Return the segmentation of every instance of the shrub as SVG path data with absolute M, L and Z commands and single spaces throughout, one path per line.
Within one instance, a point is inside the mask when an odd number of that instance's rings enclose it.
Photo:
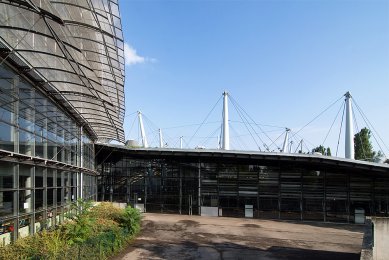
M 120 226 L 124 228 L 126 232 L 127 232 L 131 235 L 133 235 L 139 232 L 140 228 L 140 224 L 141 216 L 139 210 L 131 207 L 132 206 L 127 206 L 124 211 L 125 212 L 121 215 L 120 222 Z
M 118 222 L 120 218 L 120 217 L 123 213 L 123 210 L 117 207 L 113 206 L 113 204 L 108 202 L 102 202 L 96 206 L 91 209 L 88 213 L 89 216 L 93 218 L 109 219 Z
M 27 259 L 25 258 L 34 259 L 57 259 L 61 258 L 63 251 L 69 248 L 64 238 L 59 230 L 55 230 L 50 232 L 44 231 L 29 237 L 17 240 L 16 242 L 10 245 L 4 247 L 0 247 L 0 259 Z
M 44 231 L 29 237 L 23 238 L 10 245 L 4 247 L 0 247 L 0 259 L 105 259 L 122 249 L 126 244 L 140 229 L 140 212 L 129 206 L 123 210 L 115 207 L 109 203 L 102 203 L 94 208 L 90 208 L 91 203 L 82 201 L 77 201 L 77 205 L 72 206 L 80 215 L 68 217 L 70 220 L 62 225 L 58 229 L 51 231 Z

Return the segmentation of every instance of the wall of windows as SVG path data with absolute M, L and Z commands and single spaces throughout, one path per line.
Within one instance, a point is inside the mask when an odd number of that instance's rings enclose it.
M 141 156 L 130 150 L 112 151 L 113 147 L 107 147 L 97 158 L 97 169 L 101 174 L 98 180 L 98 199 L 104 201 L 120 201 L 143 207 L 148 212 L 173 213 L 180 214 L 201 214 L 203 210 L 213 208 L 218 216 L 239 217 L 272 218 L 290 220 L 307 220 L 354 223 L 355 209 L 363 209 L 366 215 L 389 216 L 389 175 L 379 171 L 374 173 L 373 168 L 369 170 L 361 170 L 354 167 L 343 167 L 321 164 L 278 162 L 262 160 L 260 164 L 254 160 L 243 161 L 232 158 L 216 158 L 202 156 L 198 158 L 188 159 L 185 154 L 173 156 L 163 159 L 160 154 L 146 155 Z
M 29 164 L 1 161 L 0 166 L 0 244 L 6 244 L 18 237 L 23 237 L 39 231 L 62 222 L 64 218 L 64 212 L 68 212 L 70 208 L 70 203 L 76 201 L 79 193 L 78 190 L 77 179 L 81 174 L 76 171 L 67 171 L 54 168 L 43 167 Z M 87 193 L 89 198 L 95 198 L 92 192 Z M 89 175 L 86 179 L 92 179 Z
M 93 174 L 94 164 L 94 143 L 76 122 L 40 91 L 2 62 L 0 69 L 0 150 L 5 156 L 0 157 L 0 245 L 7 244 L 19 237 L 23 237 L 60 223 L 64 220 L 64 213 L 70 211 L 70 204 L 82 196 L 87 199 L 96 199 L 96 178 Z
M 80 149 L 80 128 L 69 117 L 44 95 L 25 80 L 3 64 L 0 68 L 0 149 L 23 154 L 62 162 L 68 164 L 79 165 Z

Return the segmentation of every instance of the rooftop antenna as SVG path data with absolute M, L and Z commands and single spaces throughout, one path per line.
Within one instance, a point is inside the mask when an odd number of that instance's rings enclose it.
M 353 123 L 352 98 L 350 93 L 349 91 L 345 94 L 346 110 L 346 121 L 345 142 L 345 158 L 352 159 L 354 159 L 354 134 Z
M 144 128 L 143 122 L 142 115 L 141 111 L 138 111 L 138 116 L 141 133 L 142 141 L 143 148 L 148 148 L 148 144 L 147 139 Z
M 282 148 L 281 152 L 286 153 L 288 152 L 288 144 L 289 134 L 291 130 L 288 128 L 286 128 L 285 136 L 283 144 L 283 148 Z
M 228 150 L 230 149 L 229 136 L 229 123 L 228 114 L 229 116 L 228 109 L 228 92 L 224 91 L 223 94 L 224 99 L 223 100 L 223 123 L 222 130 L 223 134 L 222 147 L 223 150 Z

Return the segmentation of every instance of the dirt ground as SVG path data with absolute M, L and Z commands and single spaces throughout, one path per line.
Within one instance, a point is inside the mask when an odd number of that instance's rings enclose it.
M 146 213 L 143 217 L 141 235 L 125 250 L 113 260 L 158 259 L 240 259 L 244 260 L 255 259 L 273 260 L 278 259 L 325 259 L 338 260 L 359 259 L 363 235 L 363 226 L 312 222 L 292 222 L 268 220 L 208 217 L 177 215 L 156 214 Z

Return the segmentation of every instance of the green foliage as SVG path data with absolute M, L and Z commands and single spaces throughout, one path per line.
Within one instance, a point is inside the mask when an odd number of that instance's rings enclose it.
M 67 216 L 70 220 L 55 230 L 51 231 L 44 231 L 29 237 L 23 238 L 10 245 L 4 247 L 0 247 L 0 260 L 3 259 L 106 259 L 121 250 L 140 230 L 140 223 L 141 217 L 139 211 L 129 206 L 125 209 L 120 209 L 114 206 L 110 203 L 102 203 L 92 208 L 92 202 L 80 200 L 71 207 L 79 212 L 79 215 Z
M 313 149 L 312 148 L 312 153 L 317 152 L 321 153 L 323 155 L 331 156 L 331 151 L 329 147 L 327 148 L 326 148 L 322 145 L 321 145 L 317 147 Z
M 69 247 L 66 242 L 62 234 L 59 230 L 55 230 L 50 232 L 44 231 L 29 237 L 17 240 L 16 242 L 10 245 L 4 247 L 0 247 L 0 259 L 60 259 L 64 251 L 69 250 Z
M 94 220 L 87 217 L 79 217 L 81 218 L 77 218 L 74 222 L 69 223 L 66 225 L 62 226 L 61 230 L 65 235 L 70 246 L 71 245 L 77 243 L 79 244 L 84 242 L 91 236 L 93 228 Z
M 121 215 L 123 214 L 123 210 L 117 207 L 113 206 L 113 204 L 108 202 L 102 202 L 98 204 L 98 206 L 92 208 L 88 213 L 89 216 L 93 218 L 108 219 L 116 221 L 119 221 Z
M 131 207 L 132 206 L 127 206 L 124 211 L 124 213 L 121 217 L 120 220 L 120 224 L 128 233 L 132 235 L 137 233 L 140 229 L 140 222 L 141 218 L 139 210 Z
M 362 129 L 357 133 L 354 136 L 354 151 L 355 153 L 354 158 L 358 160 L 361 160 L 374 161 L 374 160 L 376 156 L 376 152 L 373 151 L 373 148 L 371 142 L 370 143 L 371 131 L 367 128 L 366 127 Z
M 68 216 L 72 221 L 66 225 L 62 226 L 62 231 L 65 235 L 68 242 L 71 245 L 75 243 L 82 243 L 86 241 L 90 237 L 92 233 L 92 227 L 94 223 L 95 219 L 88 217 L 88 213 L 92 206 L 92 202 L 83 200 L 79 198 L 76 202 L 72 204 L 71 208 L 71 212 L 75 210 L 79 213 L 72 216 Z

